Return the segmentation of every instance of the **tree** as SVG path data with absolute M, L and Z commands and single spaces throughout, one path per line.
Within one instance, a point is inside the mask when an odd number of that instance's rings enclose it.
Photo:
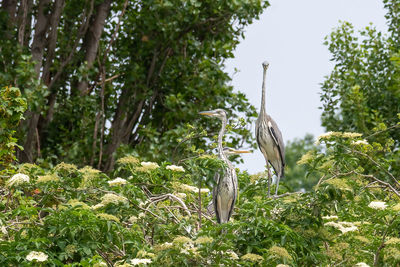
M 322 91 L 321 100 L 323 105 L 322 124 L 328 131 L 353 131 L 365 134 L 370 141 L 382 142 L 387 136 L 393 138 L 397 148 L 400 144 L 400 131 L 396 130 L 397 116 L 400 111 L 400 78 L 400 62 L 399 57 L 400 41 L 398 32 L 400 27 L 398 1 L 385 0 L 384 4 L 388 12 L 386 16 L 389 28 L 389 37 L 376 30 L 372 25 L 359 32 L 359 38 L 354 32 L 353 26 L 349 22 L 344 22 L 326 38 L 326 44 L 332 55 L 332 59 L 335 63 L 334 69 L 322 85 Z M 384 129 L 388 125 L 392 125 L 394 128 L 381 134 L 370 136 L 374 129 Z
M 314 144 L 314 137 L 310 134 L 306 134 L 304 138 L 300 139 L 296 139 L 288 142 L 285 148 L 285 159 L 286 163 L 284 184 L 289 187 L 290 191 L 311 191 L 318 181 L 319 176 L 314 173 L 307 173 L 307 170 L 304 165 L 301 165 L 297 163 L 302 157 L 305 153 L 311 150 L 318 150 L 318 146 Z
M 20 2 L 8 0 L 2 2 L 1 17 L 1 32 L 7 38 L 1 39 L 2 59 L 0 70 L 0 83 L 18 85 L 28 101 L 27 119 L 19 133 L 25 149 L 18 154 L 22 161 L 32 162 L 39 157 L 50 159 L 55 158 L 82 164 L 90 164 L 109 171 L 113 167 L 115 154 L 120 145 L 127 145 L 150 159 L 169 156 L 167 150 L 153 151 L 156 144 L 170 148 L 178 146 L 177 134 L 188 134 L 188 121 L 196 127 L 196 117 L 199 110 L 220 107 L 230 109 L 232 118 L 239 118 L 240 113 L 246 116 L 247 123 L 256 112 L 243 94 L 235 94 L 227 83 L 230 79 L 223 69 L 225 59 L 231 57 L 245 26 L 259 16 L 268 3 L 257 1 L 133 1 L 101 1 L 25 0 Z M 252 139 L 249 129 L 234 129 L 228 143 L 235 147 L 240 141 L 251 143 Z M 204 147 L 206 140 L 192 142 L 195 147 Z M 210 128 L 214 131 L 218 125 L 212 124 Z

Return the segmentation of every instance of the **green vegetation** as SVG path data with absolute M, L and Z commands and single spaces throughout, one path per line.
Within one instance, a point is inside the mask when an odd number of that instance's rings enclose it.
M 3 1 L 0 16 L 2 38 L 0 42 L 0 116 L 0 266 L 7 266 L 281 266 L 398 266 L 400 262 L 400 129 L 399 1 L 385 1 L 390 32 L 386 37 L 370 26 L 361 32 L 361 42 L 355 36 L 351 24 L 345 22 L 326 39 L 336 65 L 332 73 L 322 85 L 323 125 L 329 131 L 314 140 L 310 135 L 287 144 L 287 178 L 276 199 L 267 198 L 265 173 L 254 175 L 238 171 L 239 195 L 231 221 L 219 226 L 207 211 L 215 171 L 224 164 L 212 154 L 218 122 L 205 128 L 206 120 L 196 119 L 197 111 L 218 106 L 233 110 L 225 143 L 230 146 L 255 145 L 246 126 L 253 120 L 255 112 L 242 94 L 234 94 L 227 84 L 229 78 L 223 71 L 223 60 L 231 56 L 244 27 L 260 14 L 269 3 L 256 1 L 113 1 L 66 1 L 63 5 L 42 0 L 25 6 L 12 1 Z M 15 148 L 22 163 L 15 163 Z M 37 24 L 31 29 L 31 18 Z M 11 16 L 18 9 L 19 17 Z

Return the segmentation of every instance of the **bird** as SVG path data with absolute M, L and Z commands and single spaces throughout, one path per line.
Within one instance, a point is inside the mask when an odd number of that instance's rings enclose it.
M 223 149 L 223 153 L 227 156 L 240 154 L 243 153 L 252 153 L 251 151 L 247 150 L 237 150 L 233 148 L 228 147 L 224 147 Z M 214 204 L 214 200 L 211 200 L 208 205 L 207 207 L 207 211 L 209 215 L 214 215 L 215 213 Z M 218 173 L 217 173 L 215 178 L 213 179 L 217 180 L 219 175 Z M 213 197 L 216 193 L 213 189 Z M 228 160 L 231 166 L 231 163 L 228 158 Z M 232 167 L 233 169 L 233 164 Z M 215 186 L 214 189 L 216 188 Z
M 212 117 L 216 117 L 220 119 L 222 123 L 221 128 L 218 135 L 218 155 L 221 160 L 227 165 L 221 172 L 217 172 L 214 178 L 216 183 L 213 189 L 213 201 L 214 209 L 218 223 L 222 224 L 228 222 L 232 214 L 236 200 L 237 196 L 238 189 L 237 184 L 237 178 L 235 169 L 231 162 L 228 159 L 224 151 L 222 144 L 223 135 L 224 135 L 227 123 L 227 112 L 223 109 L 214 109 L 216 110 L 198 112 L 200 115 L 204 115 Z M 242 151 L 238 150 L 231 150 L 231 153 L 247 153 Z
M 266 113 L 265 102 L 266 80 L 266 73 L 269 66 L 269 63 L 266 61 L 262 63 L 263 69 L 262 95 L 261 102 L 261 106 L 258 118 L 256 122 L 255 133 L 258 146 L 265 159 L 267 167 L 268 175 L 268 197 L 270 197 L 270 191 L 272 176 L 271 178 L 270 165 L 274 169 L 276 176 L 277 174 L 275 197 L 278 195 L 278 191 L 279 183 L 280 179 L 284 176 L 285 158 L 285 151 L 284 144 L 281 131 L 275 121 Z

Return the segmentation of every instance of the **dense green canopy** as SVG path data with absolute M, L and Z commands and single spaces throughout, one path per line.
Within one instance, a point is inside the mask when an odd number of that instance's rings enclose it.
M 0 14 L 1 49 L 0 62 L 0 84 L 18 86 L 28 101 L 26 120 L 20 130 L 19 141 L 25 149 L 18 154 L 21 161 L 33 162 L 38 158 L 64 160 L 82 165 L 89 164 L 108 170 L 112 168 L 116 151 L 122 144 L 150 159 L 163 159 L 176 160 L 184 156 L 185 152 L 170 154 L 178 145 L 177 139 L 186 137 L 191 131 L 198 135 L 202 130 L 192 128 L 185 124 L 190 123 L 196 128 L 197 111 L 219 107 L 228 109 L 232 119 L 244 114 L 246 123 L 255 115 L 255 110 L 242 93 L 233 93 L 232 87 L 228 85 L 230 78 L 223 70 L 224 60 L 231 57 L 245 26 L 258 17 L 267 5 L 268 1 L 110 1 L 71 1 L 29 0 L 20 2 L 4 0 Z M 248 129 L 240 127 L 233 131 L 228 143 L 234 146 L 253 143 Z M 205 139 L 187 140 L 184 145 L 204 149 Z

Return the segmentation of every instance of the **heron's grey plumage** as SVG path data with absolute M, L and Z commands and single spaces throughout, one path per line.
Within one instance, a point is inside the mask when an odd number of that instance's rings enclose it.
M 200 112 L 200 114 L 216 117 L 220 119 L 222 123 L 221 128 L 218 135 L 218 154 L 220 159 L 226 163 L 227 167 L 222 169 L 218 174 L 217 172 L 214 178 L 216 183 L 213 190 L 213 204 L 218 224 L 228 222 L 233 212 L 233 211 L 237 196 L 237 178 L 235 169 L 224 153 L 222 145 L 222 141 L 225 130 L 227 124 L 226 111 L 222 109 L 217 109 L 212 111 Z
M 269 62 L 263 62 L 263 76 L 262 93 L 261 106 L 259 116 L 256 122 L 256 139 L 260 150 L 265 158 L 268 170 L 268 195 L 270 195 L 270 191 L 271 175 L 268 165 L 270 164 L 273 168 L 277 176 L 277 182 L 275 196 L 278 192 L 279 182 L 280 178 L 284 176 L 285 158 L 284 144 L 283 141 L 282 134 L 277 125 L 275 121 L 266 113 L 265 104 L 266 71 L 269 65 Z

